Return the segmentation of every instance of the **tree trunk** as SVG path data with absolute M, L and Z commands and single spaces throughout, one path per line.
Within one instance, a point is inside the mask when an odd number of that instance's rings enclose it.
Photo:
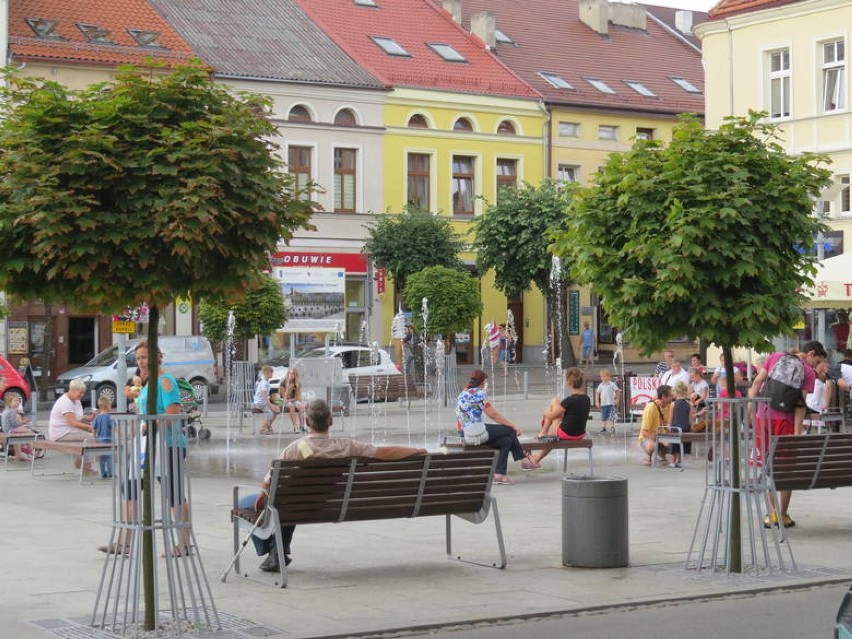
M 153 524 L 153 507 L 154 501 L 152 491 L 154 485 L 153 478 L 155 463 L 157 431 L 157 421 L 148 419 L 145 458 L 145 465 L 143 471 L 143 520 L 144 530 L 142 534 L 143 586 L 145 607 L 144 630 L 154 630 L 156 626 L 156 602 L 157 594 L 154 567 Z M 149 309 L 149 318 L 147 338 L 148 346 L 148 386 L 147 405 L 143 410 L 150 415 L 156 414 L 158 389 L 157 377 L 159 373 L 158 336 L 159 308 L 152 304 Z
M 742 542 L 740 492 L 740 442 L 742 430 L 742 425 L 739 421 L 739 412 L 732 409 L 730 413 L 731 417 L 732 440 L 731 455 L 731 481 L 732 485 L 731 518 L 729 530 L 730 565 L 732 573 L 742 573 Z M 723 345 L 722 349 L 725 360 L 726 383 L 728 398 L 732 399 L 736 397 L 732 350 L 730 346 Z

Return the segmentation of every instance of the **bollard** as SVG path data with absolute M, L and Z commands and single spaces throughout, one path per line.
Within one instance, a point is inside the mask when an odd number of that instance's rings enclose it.
M 628 487 L 626 478 L 578 476 L 563 477 L 563 528 L 562 533 L 563 565 L 596 568 L 606 568 L 627 566 L 629 562 L 628 513 Z

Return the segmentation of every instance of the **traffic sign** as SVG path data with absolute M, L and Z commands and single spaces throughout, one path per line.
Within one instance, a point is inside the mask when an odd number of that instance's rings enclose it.
M 128 320 L 112 320 L 112 332 L 115 333 L 131 334 L 135 332 L 135 322 Z

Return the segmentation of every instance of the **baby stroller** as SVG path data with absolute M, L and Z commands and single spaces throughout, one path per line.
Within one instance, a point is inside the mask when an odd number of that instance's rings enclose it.
M 210 438 L 211 434 L 210 429 L 203 427 L 201 412 L 199 409 L 199 404 L 192 386 L 187 380 L 181 377 L 177 379 L 180 394 L 181 406 L 182 411 L 187 417 L 185 425 L 185 431 L 188 438 L 197 438 L 200 440 L 206 440 Z

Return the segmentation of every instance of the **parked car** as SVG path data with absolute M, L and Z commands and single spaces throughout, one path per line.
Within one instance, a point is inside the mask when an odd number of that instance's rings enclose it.
M 200 336 L 161 336 L 158 340 L 159 348 L 163 354 L 163 371 L 186 379 L 192 385 L 197 397 L 218 393 L 215 369 L 215 358 L 209 340 Z M 86 392 L 82 401 L 87 404 L 94 389 L 98 398 L 106 396 L 116 405 L 116 390 L 119 386 L 123 387 L 126 382 L 118 379 L 118 347 L 113 345 L 99 353 L 91 360 L 84 365 L 65 372 L 58 376 L 55 385 L 55 396 L 58 397 L 67 391 L 69 382 L 78 376 L 86 382 Z M 136 372 L 135 346 L 142 340 L 134 339 L 128 341 L 125 353 L 128 381 Z
M 844 597 L 837 615 L 834 635 L 836 639 L 852 639 L 852 587 Z
M 373 348 L 361 344 L 339 344 L 328 347 L 328 356 L 340 359 L 342 363 L 343 373 L 346 378 L 355 375 L 400 375 L 400 371 L 386 350 L 382 349 L 377 350 L 378 361 L 373 361 Z M 278 391 L 282 381 L 286 378 L 288 367 L 284 366 L 273 367 L 273 375 L 270 381 L 270 386 L 273 391 Z M 294 363 L 297 368 L 301 361 L 311 359 L 318 359 L 326 357 L 326 350 L 324 346 L 320 346 L 308 351 L 301 357 L 296 359 Z
M 0 354 L 0 376 L 5 384 L 2 393 L 2 398 L 5 403 L 11 396 L 16 395 L 21 399 L 22 404 L 29 400 L 31 391 L 29 384 L 14 366 L 4 357 Z

